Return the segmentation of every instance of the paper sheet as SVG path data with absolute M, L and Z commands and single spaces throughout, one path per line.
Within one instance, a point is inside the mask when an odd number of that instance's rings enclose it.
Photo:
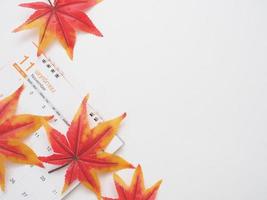
M 51 122 L 52 126 L 64 133 L 68 128 L 75 113 L 81 102 L 83 97 L 76 91 L 60 69 L 54 66 L 52 61 L 44 55 L 37 58 L 34 44 L 29 44 L 21 54 L 16 55 L 12 61 L 5 66 L 0 66 L 0 99 L 14 92 L 20 85 L 24 84 L 25 88 L 20 99 L 17 113 L 21 114 L 24 113 L 39 115 L 55 115 L 53 121 Z M 8 163 L 6 177 L 6 192 L 0 192 L 0 199 L 7 200 L 60 200 L 75 188 L 79 183 L 73 184 L 71 188 L 63 195 L 60 193 L 64 184 L 64 178 L 65 170 L 58 171 L 52 174 L 48 174 L 48 170 L 56 167 L 46 165 L 47 169 L 43 169 L 33 166 L 24 165 L 20 166 Z M 25 141 L 38 155 L 46 156 L 51 154 L 52 150 L 47 140 L 46 132 L 42 128 Z M 103 119 L 96 113 L 90 105 L 88 105 L 89 118 L 93 127 Z M 114 152 L 123 146 L 123 142 L 120 138 L 116 137 L 109 146 L 107 152 Z

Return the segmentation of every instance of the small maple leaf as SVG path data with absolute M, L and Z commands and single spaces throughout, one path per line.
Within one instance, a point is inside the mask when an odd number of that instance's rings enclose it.
M 145 189 L 144 182 L 143 174 L 141 166 L 139 165 L 136 169 L 130 187 L 125 184 L 125 183 L 118 175 L 114 174 L 114 178 L 116 189 L 118 193 L 119 197 L 115 199 L 111 198 L 104 197 L 103 199 L 106 200 L 155 200 L 156 198 L 157 192 L 160 186 L 162 181 L 157 182 L 155 185 L 148 189 Z
M 68 166 L 65 176 L 65 184 L 62 192 L 65 192 L 72 183 L 77 179 L 87 188 L 95 192 L 99 200 L 101 197 L 101 190 L 97 173 L 102 172 L 108 172 L 115 171 L 126 168 L 133 168 L 133 166 L 123 159 L 118 156 L 104 152 L 105 149 L 115 136 L 121 122 L 126 117 L 126 113 L 115 119 L 98 124 L 95 128 L 91 129 L 88 122 L 87 105 L 88 95 L 82 102 L 80 107 L 75 116 L 65 136 L 53 128 L 47 123 L 45 126 L 49 140 L 54 151 L 53 155 L 46 157 L 40 157 L 38 158 L 44 162 L 61 166 L 49 172 L 51 173 L 64 167 Z
M 26 3 L 20 4 L 20 6 L 34 9 L 35 11 L 26 21 L 26 22 L 14 30 L 14 32 L 35 28 L 39 29 L 39 43 L 37 56 L 41 55 L 44 51 L 53 41 L 57 39 L 64 48 L 71 59 L 73 58 L 73 50 L 75 45 L 76 39 L 76 30 L 82 31 L 102 37 L 102 35 L 89 18 L 84 12 L 87 9 L 91 8 L 102 0 L 55 0 L 53 5 L 50 0 L 49 3 L 40 2 Z
M 23 85 L 11 95 L 7 97 L 0 101 L 0 186 L 3 191 L 5 187 L 5 164 L 6 160 L 16 163 L 25 164 L 36 165 L 43 168 L 42 162 L 38 158 L 31 148 L 21 142 L 22 140 L 36 131 L 42 126 L 44 121 L 50 120 L 53 117 L 45 117 L 30 115 L 15 115 L 16 110 L 20 95 L 23 90 Z

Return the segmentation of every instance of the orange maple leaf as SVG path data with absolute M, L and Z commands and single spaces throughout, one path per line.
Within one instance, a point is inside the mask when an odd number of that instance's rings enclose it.
M 155 185 L 148 189 L 145 189 L 144 182 L 143 173 L 140 165 L 139 165 L 136 170 L 133 177 L 130 187 L 126 185 L 126 184 L 118 175 L 114 174 L 114 178 L 116 189 L 118 193 L 119 197 L 115 199 L 111 198 L 104 197 L 103 199 L 106 200 L 155 200 L 156 198 L 157 192 L 160 186 L 162 181 L 157 182 Z
M 50 120 L 53 117 L 45 117 L 30 115 L 15 115 L 16 110 L 20 95 L 24 87 L 22 85 L 16 92 L 0 101 L 0 186 L 3 191 L 5 187 L 5 164 L 6 160 L 16 163 L 25 164 L 36 165 L 43 168 L 42 162 L 38 158 L 31 148 L 21 142 L 25 138 L 31 134 L 36 131 L 42 126 L 44 121 Z
M 53 155 L 46 157 L 40 157 L 38 158 L 44 162 L 61 166 L 49 172 L 51 173 L 64 167 L 68 166 L 65 176 L 65 184 L 62 192 L 65 192 L 68 188 L 75 180 L 79 180 L 85 187 L 95 192 L 99 200 L 101 197 L 101 190 L 99 180 L 97 176 L 99 172 L 108 172 L 115 171 L 126 168 L 133 168 L 133 166 L 123 159 L 118 156 L 104 152 L 105 149 L 115 136 L 121 122 L 126 117 L 126 113 L 115 119 L 98 124 L 95 128 L 91 129 L 91 128 L 88 122 L 87 103 L 88 97 L 85 97 L 68 130 L 66 136 L 62 134 L 48 124 L 45 125 L 49 140 L 54 151 Z
M 50 0 L 49 3 L 39 2 L 30 3 L 26 3 L 20 4 L 20 6 L 35 9 L 35 11 L 29 18 L 26 22 L 14 30 L 14 32 L 35 28 L 39 29 L 39 43 L 37 56 L 41 55 L 44 51 L 53 41 L 57 39 L 61 44 L 64 48 L 71 59 L 73 58 L 73 50 L 75 45 L 76 39 L 76 30 L 79 30 L 96 35 L 97 36 L 103 36 L 100 32 L 89 18 L 84 12 L 87 9 L 91 8 L 102 0 L 55 0 L 53 5 Z

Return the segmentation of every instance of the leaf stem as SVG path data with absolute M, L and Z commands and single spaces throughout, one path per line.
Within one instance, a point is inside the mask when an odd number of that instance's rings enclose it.
M 50 1 L 52 0 L 48 0 L 49 4 L 52 6 L 53 6 L 52 2 Z
M 69 163 L 68 163 L 64 165 L 49 171 L 48 173 L 50 174 L 59 170 L 69 165 Z

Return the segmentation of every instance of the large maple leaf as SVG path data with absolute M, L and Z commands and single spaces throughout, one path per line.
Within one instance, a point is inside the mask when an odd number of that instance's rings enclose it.
M 139 165 L 136 170 L 133 177 L 130 187 L 126 185 L 126 184 L 118 175 L 114 174 L 114 178 L 116 189 L 118 193 L 119 197 L 115 199 L 111 198 L 104 197 L 103 199 L 106 200 L 155 200 L 156 198 L 157 192 L 160 186 L 162 181 L 157 182 L 155 185 L 148 189 L 145 189 L 144 182 L 143 174 L 141 166 Z
M 39 29 L 39 36 L 38 57 L 54 40 L 58 39 L 61 44 L 64 48 L 71 59 L 73 58 L 73 50 L 75 45 L 76 39 L 76 30 L 80 30 L 89 33 L 93 34 L 97 36 L 103 36 L 100 32 L 89 18 L 84 12 L 87 9 L 91 8 L 102 0 L 55 0 L 53 5 L 50 0 L 49 3 L 39 2 L 30 3 L 26 3 L 20 4 L 20 6 L 34 9 L 35 11 L 29 18 L 26 22 L 14 30 L 14 32 L 35 28 Z
M 96 193 L 99 199 L 101 198 L 101 192 L 99 180 L 97 176 L 99 172 L 109 172 L 127 168 L 133 168 L 132 165 L 123 159 L 115 155 L 107 153 L 104 150 L 115 136 L 121 122 L 126 117 L 126 113 L 115 119 L 98 124 L 96 127 L 92 128 L 89 126 L 87 109 L 86 109 L 88 97 L 85 97 L 68 130 L 66 136 L 62 134 L 48 124 L 45 125 L 49 140 L 54 151 L 53 155 L 46 157 L 40 157 L 38 158 L 44 162 L 61 166 L 49 172 L 50 173 L 62 168 L 68 166 L 65 176 L 65 184 L 62 192 L 66 191 L 71 184 L 77 179 L 86 187 Z
M 26 145 L 22 143 L 22 140 L 31 134 L 36 131 L 42 126 L 44 121 L 51 119 L 53 117 L 45 117 L 30 115 L 15 115 L 16 110 L 20 95 L 24 87 L 22 86 L 11 95 L 7 97 L 0 101 L 0 186 L 3 191 L 5 187 L 5 164 L 6 160 L 16 163 L 25 164 L 35 165 L 43 167 L 42 162 L 38 158 L 31 148 Z

